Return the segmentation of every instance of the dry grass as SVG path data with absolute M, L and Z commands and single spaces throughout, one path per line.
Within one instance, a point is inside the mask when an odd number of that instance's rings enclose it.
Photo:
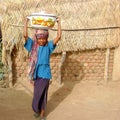
M 0 7 L 0 11 L 2 16 L 2 24 L 3 42 L 7 43 L 7 46 L 3 45 L 4 49 L 3 52 L 3 57 L 5 56 L 4 54 L 7 47 L 10 51 L 10 54 L 15 44 L 24 53 L 23 44 L 24 42 L 22 34 L 23 34 L 23 24 L 25 16 L 29 15 L 33 12 L 37 12 L 43 10 L 49 11 L 49 12 L 61 17 L 61 21 L 63 32 L 61 41 L 59 43 L 57 48 L 55 52 L 70 51 L 84 50 L 88 49 L 103 48 L 110 48 L 114 47 L 119 46 L 120 42 L 119 35 L 120 37 L 120 29 L 118 28 L 110 29 L 112 28 L 104 29 L 100 29 L 98 28 L 116 27 L 120 27 L 120 1 L 118 0 L 83 0 L 38 0 L 15 0 L 17 1 L 11 0 L 4 0 Z M 50 39 L 55 37 L 56 33 L 55 31 L 51 30 L 50 31 Z M 30 36 L 32 36 L 32 31 L 30 28 L 29 31 Z M 55 29 L 57 28 L 55 25 Z

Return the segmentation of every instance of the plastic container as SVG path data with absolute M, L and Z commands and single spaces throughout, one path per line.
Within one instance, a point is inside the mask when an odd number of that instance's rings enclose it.
M 49 14 L 42 12 L 38 12 L 40 13 L 33 13 L 29 16 L 26 18 L 30 19 L 30 21 L 31 27 L 38 28 L 49 29 L 53 27 L 54 27 L 56 20 L 57 17 L 53 14 Z

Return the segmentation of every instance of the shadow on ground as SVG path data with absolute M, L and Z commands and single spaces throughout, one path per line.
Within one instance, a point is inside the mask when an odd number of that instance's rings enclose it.
M 63 70 L 61 71 L 65 73 L 63 75 L 62 73 L 62 78 L 65 78 L 64 75 L 68 74 L 69 75 L 71 74 L 71 76 L 70 76 L 65 77 L 68 79 L 62 79 L 62 84 L 60 88 L 51 95 L 49 101 L 48 99 L 47 110 L 47 115 L 54 111 L 59 104 L 63 102 L 72 91 L 75 85 L 79 83 L 81 83 L 79 82 L 83 79 L 84 75 L 83 67 L 80 62 L 76 60 L 76 63 L 74 59 L 74 61 L 75 62 L 71 64 L 77 64 L 76 68 L 75 68 L 77 71 L 74 70 L 74 68 L 70 68 L 72 69 L 70 70 L 69 62 L 68 61 L 72 61 L 70 58 L 66 60 L 69 60 L 67 61 L 65 61 L 62 68 Z M 72 79 L 71 77 L 72 75 Z

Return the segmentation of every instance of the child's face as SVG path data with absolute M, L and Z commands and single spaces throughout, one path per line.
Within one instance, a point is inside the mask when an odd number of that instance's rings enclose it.
M 37 44 L 38 42 L 39 46 L 43 46 L 46 45 L 47 41 L 47 39 L 45 38 L 41 38 L 37 39 Z

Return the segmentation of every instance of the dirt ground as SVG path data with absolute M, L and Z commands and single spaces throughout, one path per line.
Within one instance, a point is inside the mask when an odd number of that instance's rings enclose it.
M 120 81 L 109 82 L 107 85 L 99 84 L 97 82 L 79 81 L 66 81 L 61 86 L 57 84 L 53 83 L 50 85 L 49 90 L 49 94 L 47 108 L 47 120 L 120 120 Z M 28 94 L 22 90 L 18 90 L 7 88 L 1 88 L 0 91 L 0 120 L 34 120 L 32 114 L 33 116 L 33 113 L 31 107 L 32 95 Z

